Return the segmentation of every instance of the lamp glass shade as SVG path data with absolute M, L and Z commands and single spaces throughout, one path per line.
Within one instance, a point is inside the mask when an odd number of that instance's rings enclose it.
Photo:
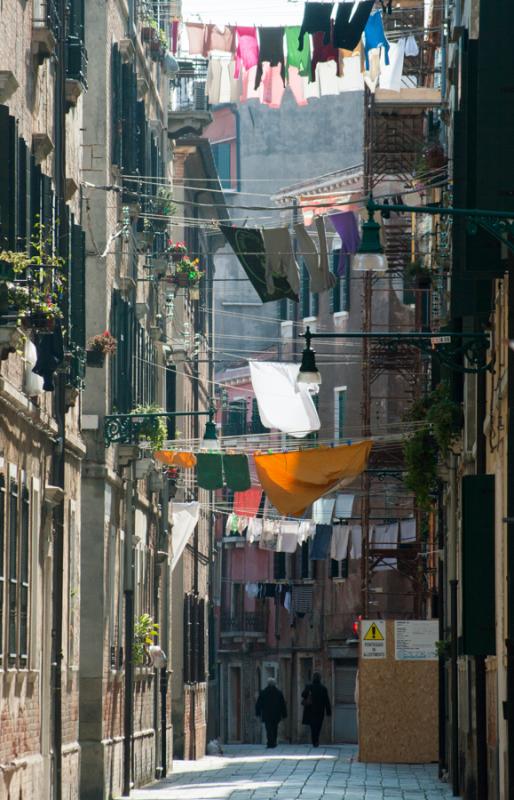
M 320 385 L 322 381 L 321 375 L 316 365 L 315 358 L 315 351 L 308 347 L 303 350 L 302 357 L 302 361 L 297 378 L 297 382 L 310 385 Z
M 202 442 L 202 447 L 206 449 L 215 450 L 219 450 L 219 441 L 216 434 L 216 427 L 214 422 L 208 421 L 206 424 L 204 436 Z
M 352 270 L 357 272 L 362 271 L 368 271 L 383 272 L 387 270 L 387 256 L 383 253 L 365 253 L 357 252 L 352 259 Z

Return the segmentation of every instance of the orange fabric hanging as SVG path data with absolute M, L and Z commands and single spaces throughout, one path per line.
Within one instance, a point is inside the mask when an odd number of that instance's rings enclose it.
M 188 452 L 170 451 L 155 451 L 154 456 L 159 462 L 169 466 L 173 466 L 185 468 L 192 468 L 196 466 L 197 462 L 196 456 L 192 453 Z
M 254 454 L 257 473 L 261 484 L 269 500 L 282 515 L 302 516 L 309 505 L 342 482 L 349 483 L 366 469 L 372 445 L 372 441 L 364 441 L 356 444 L 331 448 L 324 447 L 303 451 L 295 451 L 273 454 Z

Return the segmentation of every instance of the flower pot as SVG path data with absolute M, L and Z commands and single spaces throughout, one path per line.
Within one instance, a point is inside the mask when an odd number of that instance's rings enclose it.
M 23 319 L 23 324 L 25 327 L 35 331 L 40 334 L 51 334 L 55 329 L 55 318 L 47 316 L 44 312 L 37 311 L 31 313 Z
M 190 282 L 188 273 L 182 272 L 177 272 L 174 277 L 176 285 L 184 288 L 189 286 Z
M 156 40 L 158 41 L 157 37 L 157 33 L 154 27 L 150 26 L 143 26 L 141 30 L 141 35 L 142 41 L 146 43 L 150 43 Z
M 105 353 L 100 350 L 87 350 L 86 353 L 86 360 L 87 366 L 96 368 L 100 368 L 104 366 L 105 358 Z

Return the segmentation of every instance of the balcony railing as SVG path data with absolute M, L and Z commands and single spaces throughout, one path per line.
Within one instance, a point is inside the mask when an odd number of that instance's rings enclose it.
M 264 614 L 253 612 L 244 612 L 235 615 L 229 614 L 223 614 L 221 618 L 221 632 L 226 634 L 230 633 L 234 634 L 238 633 L 257 634 L 265 635 L 266 630 L 266 622 Z
M 50 29 L 57 39 L 59 33 L 60 25 L 60 19 L 58 11 L 58 3 L 54 0 L 34 0 L 34 11 L 33 24 L 34 28 L 39 28 Z
M 180 69 L 171 84 L 172 96 L 173 97 L 172 106 L 172 111 L 207 111 L 208 107 L 208 102 L 206 92 L 207 69 L 208 63 L 206 59 L 198 58 L 193 58 L 186 60 L 180 60 L 179 65 Z
M 69 36 L 66 43 L 66 79 L 77 81 L 85 89 L 87 89 L 87 52 L 83 42 L 79 37 Z

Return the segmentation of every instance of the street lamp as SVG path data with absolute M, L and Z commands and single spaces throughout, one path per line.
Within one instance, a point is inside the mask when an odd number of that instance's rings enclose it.
M 202 447 L 211 450 L 220 450 L 220 444 L 216 432 L 216 428 L 214 420 L 214 410 L 211 406 L 209 413 L 209 419 L 206 423 L 204 435 L 202 442 Z
M 297 383 L 314 386 L 319 386 L 322 382 L 321 374 L 317 368 L 315 360 L 315 352 L 310 345 L 311 338 L 310 333 L 310 329 L 307 327 L 305 336 L 306 340 L 306 346 L 303 351 L 301 364 L 297 378 Z
M 374 216 L 374 211 L 368 204 L 368 220 L 362 223 L 362 233 L 360 246 L 352 261 L 352 269 L 355 271 L 366 271 L 383 272 L 387 270 L 387 259 L 380 238 L 380 224 L 375 221 Z

